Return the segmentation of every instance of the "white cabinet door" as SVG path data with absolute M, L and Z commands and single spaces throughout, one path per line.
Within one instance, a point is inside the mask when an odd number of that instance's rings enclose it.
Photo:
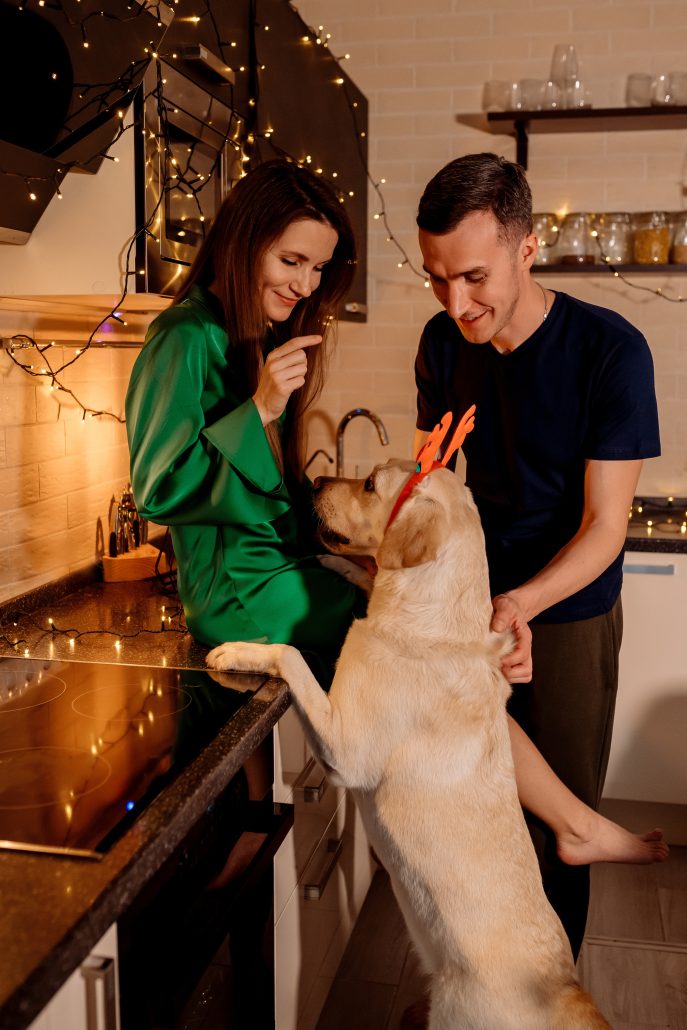
M 117 978 L 117 926 L 113 924 L 93 949 L 87 958 L 65 983 L 29 1028 L 29 1030 L 119 1030 L 119 1014 Z
M 623 593 L 624 631 L 620 659 L 619 688 L 611 751 L 604 796 L 610 798 L 682 804 L 687 804 L 687 625 L 687 555 L 649 552 L 627 552 L 625 556 Z
M 294 803 L 294 827 L 275 857 L 274 867 L 275 953 L 275 1012 L 276 1030 L 309 1030 L 314 1027 L 326 997 L 327 991 L 371 882 L 373 866 L 365 833 L 351 797 L 343 790 L 325 782 L 320 768 L 313 764 L 298 718 L 291 708 L 275 728 L 275 799 Z

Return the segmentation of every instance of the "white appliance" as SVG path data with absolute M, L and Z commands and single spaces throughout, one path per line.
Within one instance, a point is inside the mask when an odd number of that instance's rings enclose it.
M 623 592 L 624 630 L 620 658 L 619 687 L 612 744 L 604 794 L 605 798 L 687 805 L 687 632 L 684 625 L 687 608 L 687 553 L 627 552 L 625 556 Z

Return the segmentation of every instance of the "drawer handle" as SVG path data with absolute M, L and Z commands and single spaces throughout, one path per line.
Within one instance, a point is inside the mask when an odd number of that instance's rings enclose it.
M 309 803 L 320 803 L 327 787 L 326 775 L 313 757 L 306 764 L 294 783 L 293 792 L 294 799 Z
M 309 901 L 316 901 L 321 898 L 328 882 L 339 860 L 343 850 L 343 838 L 336 839 L 329 838 L 322 859 L 317 853 L 309 863 L 315 867 L 312 872 L 306 871 L 304 882 L 304 900 Z
M 115 960 L 110 957 L 89 956 L 82 964 L 80 968 L 81 974 L 85 982 L 86 1006 L 86 1020 L 87 1030 L 117 1030 L 117 1009 L 115 975 Z M 98 996 L 101 991 L 102 1001 L 99 1006 Z M 99 1011 L 103 1016 L 102 1024 L 99 1017 Z M 97 987 L 101 985 L 100 992 Z
M 662 565 L 640 564 L 629 564 L 627 563 L 623 565 L 623 573 L 628 574 L 644 574 L 670 576 L 675 575 L 675 564 Z

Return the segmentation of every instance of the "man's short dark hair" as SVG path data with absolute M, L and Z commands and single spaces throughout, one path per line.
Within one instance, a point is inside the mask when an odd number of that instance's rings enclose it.
M 433 234 L 442 235 L 452 231 L 469 213 L 490 210 L 500 225 L 500 237 L 508 242 L 518 242 L 532 231 L 532 198 L 523 167 L 493 153 L 468 154 L 452 161 L 439 171 L 428 184 L 420 200 L 417 221 L 419 228 Z

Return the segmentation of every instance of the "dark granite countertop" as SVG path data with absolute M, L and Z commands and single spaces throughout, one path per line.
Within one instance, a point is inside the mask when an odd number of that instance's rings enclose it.
M 666 553 L 687 553 L 687 497 L 647 496 L 642 497 L 636 496 L 632 503 L 626 541 L 626 551 Z M 686 531 L 682 532 L 683 523 Z
M 237 688 L 256 690 L 252 697 L 192 762 L 155 799 L 99 862 L 0 850 L 0 1024 L 4 1030 L 24 1030 L 107 930 L 123 913 L 181 843 L 288 707 L 288 691 L 284 682 L 262 676 L 236 676 Z M 183 629 L 177 598 L 163 595 L 154 581 L 110 584 L 95 582 L 88 576 L 76 576 L 0 606 L 0 655 L 23 654 L 26 647 L 32 657 L 202 669 L 207 649 L 195 643 Z M 160 632 L 163 604 L 167 622 L 165 632 Z M 81 634 L 72 646 L 68 639 L 76 632 Z M 16 639 L 21 641 L 17 649 L 11 646 Z
M 628 531 L 625 548 L 627 552 L 681 553 L 687 554 L 687 535 L 679 532 L 667 532 L 655 527 L 648 534 L 646 526 L 631 526 Z

